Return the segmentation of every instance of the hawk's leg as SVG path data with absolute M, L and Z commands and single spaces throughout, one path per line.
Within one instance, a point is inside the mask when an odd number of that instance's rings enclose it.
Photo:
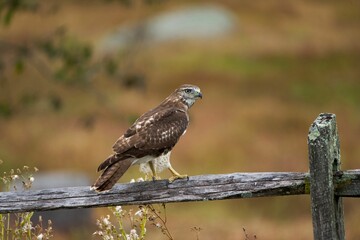
M 149 162 L 148 163 L 152 172 L 152 177 L 153 181 L 162 179 L 157 175 L 153 161 L 151 161 Z
M 188 175 L 184 174 L 186 175 L 182 175 L 180 174 L 174 169 L 171 166 L 168 168 L 170 172 L 171 172 L 173 176 L 169 178 L 169 181 L 170 183 L 177 179 L 188 178 Z

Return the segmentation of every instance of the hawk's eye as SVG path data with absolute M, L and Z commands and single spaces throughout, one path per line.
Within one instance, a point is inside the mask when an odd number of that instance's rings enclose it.
M 185 93 L 189 93 L 188 94 L 192 92 L 192 89 L 185 89 Z

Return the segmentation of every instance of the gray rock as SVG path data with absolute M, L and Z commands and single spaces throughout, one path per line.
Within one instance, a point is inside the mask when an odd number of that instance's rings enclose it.
M 63 171 L 54 171 L 50 172 L 44 172 L 36 173 L 34 176 L 35 180 L 32 186 L 32 190 L 51 188 L 70 187 L 81 186 L 85 186 L 90 185 L 91 182 L 88 176 L 81 172 Z
M 101 52 L 109 53 L 115 50 L 123 48 L 135 43 L 154 43 L 177 40 L 190 39 L 208 39 L 226 35 L 232 32 L 235 28 L 236 24 L 236 20 L 231 12 L 217 5 L 202 5 L 189 7 L 164 13 L 140 23 L 123 26 L 107 36 L 101 41 L 99 48 Z

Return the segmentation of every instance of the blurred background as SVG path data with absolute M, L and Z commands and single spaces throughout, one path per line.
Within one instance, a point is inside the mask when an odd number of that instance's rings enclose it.
M 336 113 L 341 143 L 342 169 L 359 168 L 360 150 L 358 139 L 360 132 L 360 1 L 293 1 L 271 0 L 266 1 L 234 0 L 215 1 L 123 0 L 60 1 L 50 0 L 6 1 L 0 7 L 0 158 L 3 162 L 0 171 L 26 166 L 36 166 L 40 170 L 34 186 L 50 188 L 60 186 L 91 185 L 98 176 L 97 167 L 112 151 L 111 147 L 114 142 L 139 115 L 157 105 L 177 87 L 184 83 L 196 84 L 202 89 L 204 97 L 190 109 L 191 122 L 187 133 L 172 152 L 172 165 L 181 173 L 192 175 L 241 172 L 280 171 L 308 171 L 307 136 L 309 126 L 320 112 Z M 251 238 L 256 235 L 258 239 L 312 239 L 312 229 L 309 196 L 282 197 L 171 204 L 166 205 L 169 228 L 175 239 L 196 239 L 196 234 L 191 228 L 201 228 L 199 239 L 245 239 L 243 227 Z M 96 228 L 95 221 L 100 215 L 109 214 L 107 208 L 87 210 L 74 215 L 84 216 L 68 226 L 61 225 L 69 220 L 58 220 L 52 216 L 56 239 L 90 239 Z M 360 216 L 359 200 L 345 199 L 345 224 L 347 239 L 360 239 L 358 221 Z M 126 182 L 141 177 L 137 167 L 132 167 L 119 182 Z M 148 239 L 166 239 L 159 230 L 149 228 Z M 169 172 L 163 172 L 162 178 L 170 177 Z M 65 217 L 74 213 L 68 210 Z

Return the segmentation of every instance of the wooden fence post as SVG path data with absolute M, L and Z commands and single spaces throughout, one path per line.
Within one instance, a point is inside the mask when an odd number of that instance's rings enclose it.
M 344 220 L 342 198 L 334 195 L 334 184 L 333 177 L 336 172 L 340 170 L 341 161 L 340 160 L 340 147 L 337 129 L 335 114 L 321 113 L 316 119 L 309 129 L 308 140 L 308 144 L 310 167 L 310 186 L 311 204 L 314 238 L 315 240 L 341 240 L 345 239 Z

